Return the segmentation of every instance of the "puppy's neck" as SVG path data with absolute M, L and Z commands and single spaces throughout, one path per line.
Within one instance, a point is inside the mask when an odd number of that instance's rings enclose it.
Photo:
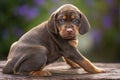
M 76 48 L 78 44 L 78 39 L 77 38 L 75 39 L 69 40 L 68 43 L 72 46 Z

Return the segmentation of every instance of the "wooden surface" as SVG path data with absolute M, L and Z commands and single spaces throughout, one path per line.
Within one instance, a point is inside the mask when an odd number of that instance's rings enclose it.
M 104 73 L 94 74 L 90 74 L 86 72 L 81 68 L 77 69 L 70 69 L 70 67 L 63 62 L 57 62 L 50 65 L 45 68 L 45 69 L 50 71 L 54 74 L 52 76 L 48 77 L 38 77 L 22 76 L 12 75 L 4 74 L 2 73 L 2 69 L 5 64 L 5 61 L 0 61 L 0 80 L 120 80 L 120 63 L 93 63 L 97 66 L 101 68 L 103 68 L 108 72 Z

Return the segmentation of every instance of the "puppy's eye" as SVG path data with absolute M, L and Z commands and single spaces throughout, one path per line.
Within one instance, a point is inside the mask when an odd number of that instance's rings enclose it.
M 80 22 L 80 20 L 78 19 L 73 19 L 72 21 L 73 23 L 78 25 Z
M 64 19 L 60 19 L 58 20 L 59 24 L 64 24 Z

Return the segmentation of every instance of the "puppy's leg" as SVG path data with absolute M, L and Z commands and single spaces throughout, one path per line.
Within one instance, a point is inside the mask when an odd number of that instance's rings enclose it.
M 41 70 L 45 67 L 46 63 L 47 60 L 46 55 L 42 54 L 38 55 L 35 55 L 34 57 L 34 55 L 25 61 L 20 65 L 21 66 L 17 68 L 17 71 L 15 71 L 15 74 L 22 75 L 37 76 L 50 76 L 51 74 L 51 73 L 47 71 L 45 71 Z M 38 54 L 39 54 L 39 53 L 38 52 Z
M 14 69 L 14 74 L 23 75 L 38 76 L 49 76 L 52 74 L 50 72 L 46 71 L 42 71 L 42 70 L 46 64 L 47 60 L 47 55 L 46 57 L 47 52 L 46 48 L 40 47 L 41 48 L 37 47 L 34 47 L 27 50 L 26 56 L 22 57 L 24 58 L 19 59 L 17 63 L 15 64 Z
M 93 64 L 86 58 L 82 55 L 80 55 L 75 58 L 74 56 L 74 60 L 72 57 L 71 61 L 72 60 L 79 65 L 86 71 L 90 73 L 100 73 L 105 72 L 105 70 L 97 67 Z
M 10 49 L 7 59 L 8 62 L 11 58 L 12 59 L 13 56 L 13 52 L 17 46 L 17 42 L 15 42 L 11 45 Z
M 67 53 L 62 55 L 64 55 L 64 57 L 66 57 L 74 62 L 84 69 L 86 71 L 90 73 L 99 73 L 104 72 L 106 71 L 102 69 L 97 67 L 93 64 L 79 52 L 76 48 L 72 47 L 70 47 L 72 48 L 65 52 Z M 74 53 L 71 53 L 72 52 Z M 68 56 L 68 54 L 69 54 L 69 55 Z
M 80 66 L 84 68 L 84 70 L 90 73 L 98 73 L 105 72 L 105 70 L 97 67 L 93 64 L 86 58 L 84 57 L 85 58 L 81 61 L 77 62 Z
M 63 57 L 62 57 L 65 62 L 72 68 L 74 69 L 79 68 L 80 68 L 80 65 L 79 65 L 73 61 L 67 58 Z

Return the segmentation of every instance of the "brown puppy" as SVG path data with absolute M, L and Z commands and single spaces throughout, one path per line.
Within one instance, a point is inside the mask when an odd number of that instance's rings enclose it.
M 63 57 L 67 64 L 68 64 L 73 68 L 77 68 L 80 66 L 86 71 L 92 73 L 97 73 L 104 72 L 104 70 L 98 68 L 94 65 L 79 52 L 76 47 L 77 47 L 78 42 L 77 37 L 78 33 L 82 34 L 82 35 L 88 32 L 90 26 L 88 21 L 84 14 L 80 11 L 75 6 L 68 4 L 66 4 L 61 7 L 52 14 L 48 21 L 46 21 L 36 27 L 35 27 L 22 36 L 20 39 L 11 46 L 7 62 L 4 68 L 3 69 L 3 73 L 10 74 L 28 75 L 33 76 L 50 76 L 51 74 L 50 72 L 41 70 L 45 67 L 43 66 L 45 66 L 57 60 L 58 58 Z

